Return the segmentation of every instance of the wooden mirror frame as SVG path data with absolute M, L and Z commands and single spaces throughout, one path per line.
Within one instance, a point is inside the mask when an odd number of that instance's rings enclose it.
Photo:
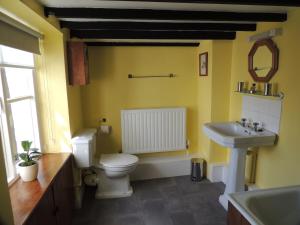
M 269 82 L 278 70 L 279 58 L 279 50 L 275 43 L 270 39 L 263 39 L 265 40 L 260 40 L 255 42 L 250 51 L 248 55 L 248 70 L 254 81 L 261 82 Z M 272 55 L 272 66 L 270 70 L 266 76 L 264 77 L 259 77 L 256 72 L 254 67 L 253 66 L 253 59 L 255 54 L 259 47 L 263 47 L 261 46 L 265 46 L 271 51 Z

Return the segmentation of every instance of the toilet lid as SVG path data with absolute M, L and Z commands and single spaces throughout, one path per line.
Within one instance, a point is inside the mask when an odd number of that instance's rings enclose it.
M 100 164 L 101 164 L 106 167 L 124 167 L 132 165 L 138 162 L 138 157 L 128 154 L 120 153 L 118 154 L 102 154 L 100 160 Z

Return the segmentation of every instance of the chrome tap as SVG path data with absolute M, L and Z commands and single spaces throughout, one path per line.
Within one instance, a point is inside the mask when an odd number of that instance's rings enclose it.
M 256 133 L 257 132 L 260 130 L 258 129 L 259 123 L 257 122 L 253 122 L 253 129 Z
M 251 126 L 249 126 L 249 128 L 256 132 L 263 132 L 264 131 L 263 124 L 262 122 L 253 122 Z
M 236 123 L 237 123 L 243 127 L 246 127 L 247 123 L 246 124 L 247 119 L 243 118 L 239 121 L 236 121 Z
M 246 124 L 247 120 L 246 118 L 242 118 L 241 120 L 241 124 L 243 127 L 247 127 L 246 126 L 247 122 Z

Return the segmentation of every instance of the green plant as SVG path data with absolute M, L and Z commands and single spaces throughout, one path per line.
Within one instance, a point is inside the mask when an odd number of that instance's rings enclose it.
M 19 163 L 19 166 L 25 167 L 30 166 L 36 164 L 36 161 L 34 161 L 40 159 L 41 153 L 37 151 L 39 150 L 35 148 L 31 148 L 32 142 L 27 140 L 24 141 L 22 141 L 21 144 L 24 151 L 24 153 L 22 153 L 18 154 L 19 158 L 23 161 Z

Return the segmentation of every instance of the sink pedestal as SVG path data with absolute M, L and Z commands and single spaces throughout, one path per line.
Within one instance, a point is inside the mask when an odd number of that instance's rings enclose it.
M 245 169 L 246 159 L 247 149 L 239 148 L 232 148 L 231 151 L 231 155 L 230 160 L 227 177 L 226 186 L 224 194 L 219 197 L 219 201 L 226 210 L 228 209 L 228 194 L 238 192 L 240 192 L 245 190 Z
M 276 138 L 276 134 L 269 131 L 265 130 L 261 132 L 255 132 L 251 129 L 247 127 L 244 127 L 239 124 L 235 122 L 227 122 L 223 123 L 205 123 L 203 129 L 210 139 L 224 147 L 231 148 L 231 157 L 229 166 L 228 171 L 228 176 L 226 184 L 225 192 L 219 199 L 220 202 L 227 211 L 228 205 L 228 194 L 236 192 L 241 192 L 245 190 L 245 171 L 246 157 L 247 149 L 252 147 L 269 146 L 274 145 Z

